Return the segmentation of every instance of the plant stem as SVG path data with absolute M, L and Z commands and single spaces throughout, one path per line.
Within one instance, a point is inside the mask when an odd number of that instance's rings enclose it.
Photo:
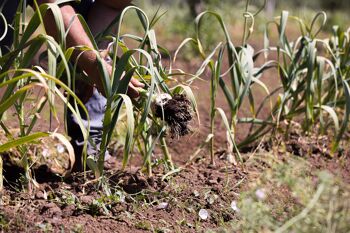
M 145 147 L 143 151 L 142 146 L 140 141 L 137 137 L 135 140 L 136 141 L 136 145 L 138 149 L 139 152 L 144 160 L 143 166 L 145 166 L 147 173 L 147 174 L 149 177 L 152 176 L 152 169 L 151 162 L 150 158 L 146 158 L 148 149 L 148 147 L 147 143 L 146 143 L 144 138 L 142 138 L 143 142 L 143 144 Z
M 147 158 L 147 171 L 148 177 L 150 177 L 154 174 L 152 172 L 152 168 L 151 159 L 150 158 Z
M 215 165 L 214 152 L 214 147 L 215 145 L 214 138 L 213 136 L 210 140 L 210 161 L 211 165 Z M 214 122 L 215 114 L 215 109 L 213 113 L 211 113 L 211 122 L 210 126 L 211 130 L 210 131 L 211 135 L 214 135 L 215 126 Z
M 169 152 L 168 148 L 166 144 L 165 137 L 162 136 L 160 139 L 161 147 L 163 153 L 166 161 L 170 168 L 170 170 L 174 170 L 174 166 L 172 161 L 171 154 Z
M 246 17 L 244 17 L 244 29 L 242 41 L 242 45 L 244 46 L 246 45 L 247 33 L 248 22 Z M 250 0 L 248 0 L 246 1 L 245 12 L 249 11 L 248 10 L 249 4 L 250 4 Z
M 212 75 L 210 85 L 210 132 L 213 136 L 214 135 L 215 126 L 216 100 L 216 96 L 217 86 L 215 74 L 216 72 L 214 65 L 211 62 L 210 67 L 212 71 Z M 212 137 L 210 140 L 210 155 L 211 165 L 215 165 L 214 154 L 214 137 Z
M 0 198 L 1 198 L 1 194 L 3 190 L 3 161 L 1 155 L 0 158 Z M 1 199 L 0 201 L 1 204 Z

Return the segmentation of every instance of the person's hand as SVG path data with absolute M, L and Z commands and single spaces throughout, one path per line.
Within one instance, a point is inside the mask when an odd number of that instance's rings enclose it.
M 130 82 L 129 82 L 127 94 L 132 98 L 136 98 L 140 96 L 139 95 L 138 88 L 143 88 L 144 86 L 145 85 L 138 80 L 134 78 L 131 78 Z M 106 67 L 109 74 L 110 76 L 112 72 L 112 70 L 111 63 L 110 65 L 111 60 L 108 55 L 108 51 L 109 49 L 105 50 L 100 51 L 101 56 L 105 61 Z
M 95 55 L 95 58 L 90 58 L 86 59 L 85 57 L 89 57 L 87 56 L 83 56 L 85 61 L 82 65 L 82 66 L 86 67 L 85 71 L 97 89 L 102 95 L 106 96 L 106 94 L 104 91 L 101 74 L 100 74 L 96 57 Z M 134 78 L 131 78 L 128 88 L 127 94 L 132 98 L 137 98 L 139 95 L 138 88 L 143 88 L 144 84 Z M 109 63 L 104 60 L 103 61 L 104 65 L 109 75 L 111 75 L 112 71 L 112 67 Z M 85 88 L 86 92 L 85 92 L 87 96 L 83 99 L 88 99 L 92 96 L 92 92 L 89 88 Z M 90 56 L 92 56 L 91 54 L 90 52 Z M 102 58 L 104 58 L 103 55 Z
M 135 98 L 139 97 L 139 91 L 136 89 L 140 88 L 143 88 L 144 86 L 145 85 L 138 80 L 134 78 L 131 78 L 128 88 L 128 92 L 127 93 L 131 98 Z

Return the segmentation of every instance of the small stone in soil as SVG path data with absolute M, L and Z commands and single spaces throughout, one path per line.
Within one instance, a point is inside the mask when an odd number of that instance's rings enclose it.
M 209 216 L 209 215 L 208 211 L 204 209 L 200 209 L 199 213 L 198 213 L 200 218 L 203 220 L 207 220 Z
M 160 202 L 158 206 L 156 206 L 157 211 L 158 210 L 166 209 L 168 207 L 169 203 L 165 202 L 161 202 L 161 204 Z
M 208 184 L 213 185 L 217 184 L 217 181 L 213 179 L 209 179 L 211 180 L 208 180 Z

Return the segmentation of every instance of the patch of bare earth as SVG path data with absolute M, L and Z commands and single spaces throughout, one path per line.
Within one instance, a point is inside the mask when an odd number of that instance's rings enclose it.
M 148 178 L 138 170 L 140 163 L 137 158 L 126 171 L 115 170 L 107 172 L 107 179 L 99 186 L 89 173 L 86 181 L 82 174 L 73 174 L 70 178 L 63 180 L 59 178 L 48 181 L 45 174 L 41 175 L 42 181 L 39 188 L 33 193 L 24 193 L 7 186 L 2 196 L 2 202 L 0 208 L 0 223 L 3 232 L 144 232 L 200 232 L 222 226 L 236 217 L 230 206 L 231 202 L 238 199 L 239 193 L 247 188 L 247 184 L 259 176 L 265 164 L 259 164 L 259 168 L 255 167 L 243 167 L 230 163 L 225 159 L 226 137 L 225 129 L 219 118 L 216 119 L 216 132 L 215 139 L 217 150 L 216 166 L 209 166 L 209 153 L 206 147 L 191 164 L 185 166 L 187 161 L 205 139 L 209 132 L 209 80 L 196 82 L 194 88 L 197 98 L 201 124 L 192 124 L 192 134 L 184 137 L 180 140 L 170 138 L 168 142 L 175 164 L 185 167 L 181 171 L 163 180 L 164 172 L 160 167 L 155 168 L 153 178 Z M 283 150 L 298 156 L 303 156 L 316 169 L 326 169 L 337 175 L 341 176 L 345 182 L 350 183 L 350 165 L 349 152 L 345 149 L 332 159 L 323 150 L 322 140 L 311 140 L 306 137 L 295 134 L 282 144 Z M 228 110 L 222 93 L 218 93 L 218 106 Z M 287 191 L 282 190 L 279 194 L 292 203 L 295 202 Z M 206 220 L 200 218 L 198 214 L 200 209 L 208 210 L 208 216 Z M 238 130 L 238 139 L 242 138 L 246 131 L 244 126 Z M 278 159 L 282 160 L 287 159 L 282 152 Z M 248 158 L 253 149 L 243 156 Z M 199 64 L 187 64 L 188 68 Z M 267 150 L 273 148 L 266 146 Z
M 244 173 L 223 161 L 219 162 L 217 167 L 213 168 L 207 166 L 206 162 L 199 160 L 194 164 L 185 168 L 177 175 L 167 180 L 162 180 L 162 173 L 155 173 L 152 178 L 145 177 L 139 172 L 108 172 L 107 177 L 112 196 L 106 196 L 102 189 L 96 188 L 96 182 L 85 183 L 82 174 L 75 174 L 71 179 L 64 182 L 51 182 L 41 184 L 39 190 L 31 194 L 26 194 L 10 190 L 5 191 L 1 208 L 2 218 L 9 224 L 3 226 L 6 232 L 31 232 L 48 230 L 59 231 L 69 231 L 81 229 L 85 232 L 136 232 L 147 231 L 194 232 L 217 227 L 234 218 L 234 212 L 230 210 L 230 202 L 236 198 L 240 188 L 234 184 L 246 177 Z M 209 219 L 201 220 L 198 215 L 199 209 L 206 209 L 209 213 Z

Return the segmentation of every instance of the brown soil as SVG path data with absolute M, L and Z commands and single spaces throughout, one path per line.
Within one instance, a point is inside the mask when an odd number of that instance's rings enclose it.
M 230 203 L 238 198 L 239 193 L 253 176 L 248 176 L 249 171 L 257 171 L 253 168 L 243 167 L 229 163 L 225 155 L 226 141 L 225 129 L 219 118 L 216 119 L 216 132 L 215 139 L 217 151 L 216 156 L 217 166 L 209 166 L 209 153 L 207 148 L 194 159 L 193 163 L 185 165 L 191 156 L 205 139 L 209 132 L 209 102 L 208 81 L 197 81 L 194 85 L 200 116 L 201 124 L 192 123 L 192 133 L 179 140 L 170 138 L 168 142 L 174 162 L 179 166 L 183 166 L 183 170 L 163 180 L 164 172 L 156 167 L 153 178 L 147 178 L 141 173 L 137 162 L 133 162 L 126 171 L 114 170 L 107 173 L 107 179 L 99 185 L 88 172 L 87 183 L 82 174 L 74 174 L 63 182 L 57 177 L 51 181 L 44 181 L 34 193 L 22 193 L 8 185 L 2 196 L 2 203 L 0 207 L 0 222 L 3 227 L 2 232 L 152 232 L 200 232 L 222 226 L 236 216 L 230 207 Z M 342 177 L 346 183 L 350 183 L 350 160 L 349 152 L 345 150 L 335 158 L 331 159 L 322 149 L 323 143 L 319 144 L 319 140 L 311 141 L 295 133 L 284 145 L 285 150 L 299 156 L 307 154 L 306 158 L 316 169 L 326 169 Z M 228 107 L 221 91 L 217 99 L 217 105 L 227 111 Z M 206 209 L 209 214 L 208 220 L 200 220 L 198 213 L 200 209 Z M 246 133 L 244 127 L 238 131 L 238 140 Z M 193 67 L 199 64 L 186 64 L 185 67 Z M 314 149 L 309 150 L 311 144 L 315 144 Z M 267 144 L 264 149 L 272 149 Z M 106 196 L 109 191 L 112 195 Z
M 9 223 L 4 225 L 3 232 L 155 232 L 203 232 L 207 229 L 214 229 L 221 226 L 235 218 L 235 214 L 230 207 L 230 203 L 238 198 L 240 192 L 247 189 L 246 184 L 258 178 L 265 166 L 242 168 L 234 165 L 225 160 L 224 153 L 217 152 L 217 165 L 213 167 L 208 164 L 207 154 L 197 157 L 191 165 L 184 166 L 183 170 L 168 179 L 162 180 L 164 172 L 158 169 L 154 172 L 154 176 L 150 178 L 145 176 L 135 167 L 131 166 L 124 172 L 117 170 L 107 172 L 107 185 L 98 186 L 98 182 L 93 180 L 93 176 L 88 172 L 85 184 L 83 174 L 74 174 L 63 182 L 58 179 L 40 184 L 39 188 L 33 193 L 27 193 L 19 192 L 7 187 L 2 198 L 3 202 L 0 208 L 0 221 Z M 306 157 L 314 169 L 326 169 L 337 175 L 343 177 L 344 182 L 349 182 L 349 171 L 350 161 L 349 156 L 331 159 L 321 154 L 314 154 Z M 206 209 L 209 213 L 209 217 L 206 221 L 200 219 L 198 213 L 200 209 Z M 107 196 L 105 186 L 113 195 Z M 280 189 L 277 193 L 284 196 Z M 282 161 L 286 157 L 281 156 Z M 291 202 L 296 201 L 290 198 Z
M 45 228 L 50 228 L 55 232 L 60 230 L 69 231 L 80 228 L 85 232 L 139 232 L 166 229 L 179 232 L 193 232 L 213 228 L 233 219 L 234 213 L 229 208 L 231 201 L 236 200 L 239 187 L 234 185 L 246 176 L 241 170 L 222 160 L 218 161 L 218 165 L 214 167 L 208 166 L 206 161 L 201 158 L 192 165 L 188 166 L 177 175 L 170 179 L 162 180 L 163 172 L 157 171 L 152 178 L 145 177 L 133 167 L 129 168 L 130 172 L 113 171 L 107 174 L 110 191 L 116 194 L 111 197 L 105 196 L 101 189 L 96 188 L 97 182 L 83 183 L 84 179 L 82 174 L 73 174 L 71 179 L 62 182 L 56 181 L 43 183 L 35 193 L 30 194 L 20 193 L 10 189 L 5 191 L 1 208 L 2 217 L 9 221 L 9 225 L 5 232 L 28 232 L 41 231 Z M 207 221 L 199 221 L 198 212 L 201 208 L 208 209 L 210 216 Z M 105 202 L 105 206 L 98 204 Z

